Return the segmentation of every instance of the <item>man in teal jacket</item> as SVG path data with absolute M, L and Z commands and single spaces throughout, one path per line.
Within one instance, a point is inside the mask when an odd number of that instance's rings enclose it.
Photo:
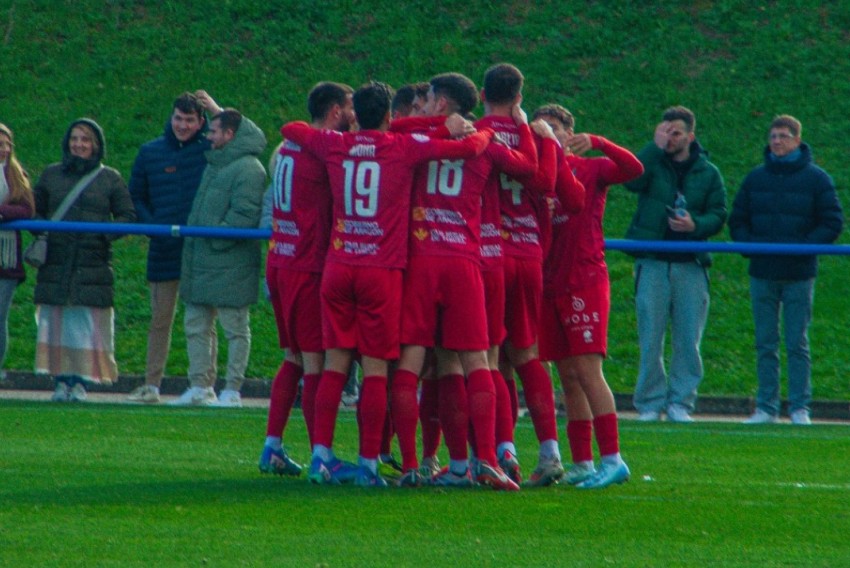
M 190 388 L 171 404 L 180 405 L 202 405 L 241 406 L 240 390 L 247 366 L 250 348 L 249 306 L 257 301 L 261 263 L 260 241 L 250 239 L 196 238 L 188 236 L 184 241 L 179 292 L 185 304 L 184 324 L 188 351 Z M 187 221 L 187 225 L 226 228 L 257 228 L 260 219 L 266 174 L 258 157 L 266 145 L 266 137 L 254 123 L 233 109 L 225 109 L 211 120 L 208 136 L 212 148 L 206 152 L 207 164 Z M 218 401 L 213 388 L 216 377 L 216 317 L 220 321 L 228 343 L 226 385 Z
M 663 411 L 671 422 L 691 422 L 698 386 L 703 376 L 700 344 L 708 313 L 709 301 L 708 254 L 685 252 L 636 252 L 635 293 L 639 342 L 641 352 L 639 373 L 633 402 L 643 421 L 659 420 Z M 628 239 L 662 241 L 703 241 L 720 231 L 727 216 L 726 197 L 722 176 L 695 139 L 695 116 L 688 108 L 678 106 L 667 109 L 655 132 L 654 142 L 643 148 L 637 156 L 645 167 L 644 175 L 624 185 L 638 196 L 638 207 L 626 235 Z M 664 337 L 669 323 L 671 330 L 671 355 L 669 381 L 664 366 Z

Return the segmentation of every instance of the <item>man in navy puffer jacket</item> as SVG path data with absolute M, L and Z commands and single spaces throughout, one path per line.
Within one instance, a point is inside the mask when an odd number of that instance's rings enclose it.
M 205 153 L 211 147 L 205 135 L 207 127 L 204 115 L 205 109 L 215 114 L 221 109 L 203 90 L 194 93 L 184 92 L 174 102 L 171 115 L 162 135 L 142 145 L 132 168 L 129 189 L 140 223 L 150 224 L 185 225 L 206 164 Z M 152 237 L 148 251 L 147 274 L 151 295 L 151 322 L 149 330 L 146 360 L 145 384 L 132 392 L 128 399 L 135 402 L 156 403 L 160 401 L 159 390 L 169 351 L 180 276 L 183 239 L 171 237 Z
M 813 163 L 810 147 L 801 141 L 801 123 L 794 117 L 783 115 L 775 118 L 770 126 L 768 146 L 765 150 L 765 163 L 749 173 L 735 199 L 729 222 L 731 237 L 736 241 L 766 243 L 827 244 L 837 240 L 843 225 L 843 215 L 831 176 Z M 755 413 L 744 423 L 753 424 L 777 422 L 779 413 L 779 313 L 782 306 L 788 367 L 789 413 L 793 424 L 810 425 L 809 406 L 811 399 L 811 361 L 807 334 L 812 314 L 814 283 L 817 271 L 817 257 L 813 255 L 751 255 L 749 268 L 752 309 L 755 323 L 758 387 Z

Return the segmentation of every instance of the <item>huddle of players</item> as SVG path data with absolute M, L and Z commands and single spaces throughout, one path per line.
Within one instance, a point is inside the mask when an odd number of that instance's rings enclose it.
M 486 115 L 474 124 L 465 119 L 479 102 L 473 81 L 457 73 L 438 74 L 426 85 L 405 87 L 412 115 L 403 119 L 391 115 L 392 90 L 376 81 L 357 90 L 335 83 L 319 83 L 308 95 L 312 123 L 292 122 L 280 129 L 284 139 L 273 175 L 274 218 L 266 276 L 286 358 L 273 382 L 266 441 L 260 461 L 261 471 L 298 476 L 302 468 L 288 456 L 280 441 L 302 376 L 302 406 L 313 452 L 308 477 L 315 483 L 353 482 L 362 486 L 386 486 L 378 468 L 389 421 L 397 437 L 402 460 L 398 486 L 473 486 L 476 482 L 501 490 L 518 490 L 522 479 L 513 436 L 518 411 L 514 370 L 520 379 L 539 443 L 538 463 L 527 484 L 542 487 L 562 480 L 589 489 L 627 481 L 630 472 L 620 456 L 614 401 L 600 370 L 606 347 L 609 298 L 600 224 L 608 185 L 638 176 L 643 168 L 630 152 L 596 136 L 572 134 L 572 115 L 555 104 L 541 108 L 531 126 L 520 105 L 523 75 L 509 63 L 488 68 L 481 93 Z M 359 356 L 364 376 L 357 413 L 360 436 L 358 464 L 339 460 L 332 449 L 338 407 L 353 357 Z M 567 433 L 574 463 L 566 473 L 560 457 L 552 382 L 538 355 L 538 330 L 541 356 L 557 363 L 569 400 Z M 451 461 L 441 470 L 435 456 L 442 431 Z M 600 149 L 607 158 L 584 158 L 570 152 L 570 144 L 582 151 Z M 418 461 L 416 430 L 422 418 L 423 464 Z M 602 459 L 597 470 L 592 457 L 592 432 L 596 437 Z M 397 96 L 394 115 L 404 114 Z

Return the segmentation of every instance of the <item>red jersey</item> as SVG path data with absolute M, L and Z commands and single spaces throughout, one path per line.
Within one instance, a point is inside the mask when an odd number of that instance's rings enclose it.
M 623 183 L 639 176 L 644 171 L 641 162 L 629 151 L 599 136 L 591 136 L 592 147 L 603 152 L 607 157 L 587 158 L 571 155 L 565 157 L 578 180 L 582 182 L 586 190 L 584 208 L 578 213 L 572 214 L 564 209 L 561 196 L 557 199 L 552 220 L 553 232 L 553 244 L 544 265 L 544 288 L 551 292 L 584 289 L 607 277 L 607 268 L 604 258 L 603 218 L 609 184 Z
M 518 128 L 519 139 L 517 151 L 500 144 L 491 144 L 479 157 L 463 160 L 433 160 L 417 167 L 414 177 L 410 230 L 411 234 L 410 254 L 445 256 L 461 256 L 480 263 L 481 245 L 481 220 L 482 202 L 489 178 L 494 167 L 512 176 L 526 177 L 534 174 L 537 168 L 537 156 L 531 131 L 526 124 Z M 440 116 L 396 121 L 391 129 L 406 129 L 411 126 L 443 136 L 447 134 L 443 125 L 447 117 Z
M 273 211 L 272 232 L 266 264 L 273 267 L 310 272 L 322 272 L 329 241 L 331 214 L 331 195 L 327 171 L 323 162 L 290 140 L 286 140 L 280 150 L 272 176 Z
M 499 203 L 500 217 L 498 228 L 501 239 L 498 248 L 506 255 L 543 259 L 538 218 L 541 208 L 540 193 L 552 193 L 555 179 L 555 171 L 551 151 L 546 150 L 544 141 L 539 140 L 538 148 L 540 152 L 538 168 L 539 175 L 524 177 L 521 182 L 503 172 L 494 172 L 489 181 L 491 192 L 499 194 Z M 497 138 L 507 146 L 514 149 L 518 147 L 520 138 L 517 126 L 511 117 L 487 116 L 476 122 L 476 127 L 486 127 L 494 129 Z M 496 244 L 490 236 L 494 232 L 490 226 L 481 229 L 483 245 L 490 248 L 481 251 L 486 265 L 488 256 L 497 252 Z M 491 222 L 494 204 L 489 203 L 485 222 Z
M 373 130 L 343 133 L 326 130 L 315 130 L 304 122 L 285 124 L 281 131 L 285 138 L 293 140 L 324 161 L 329 176 L 333 201 L 333 212 L 328 260 L 345 264 L 389 268 L 404 268 L 407 260 L 407 245 L 413 166 L 436 159 L 470 159 L 483 152 L 492 136 L 492 132 L 484 131 L 460 140 L 436 140 L 421 134 L 398 134 Z

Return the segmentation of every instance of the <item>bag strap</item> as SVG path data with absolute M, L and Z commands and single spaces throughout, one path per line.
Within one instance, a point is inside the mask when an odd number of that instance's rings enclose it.
M 104 167 L 101 163 L 99 166 L 87 174 L 79 180 L 68 194 L 63 200 L 51 218 L 51 221 L 58 221 L 62 219 L 73 204 L 85 188 L 100 174 Z

